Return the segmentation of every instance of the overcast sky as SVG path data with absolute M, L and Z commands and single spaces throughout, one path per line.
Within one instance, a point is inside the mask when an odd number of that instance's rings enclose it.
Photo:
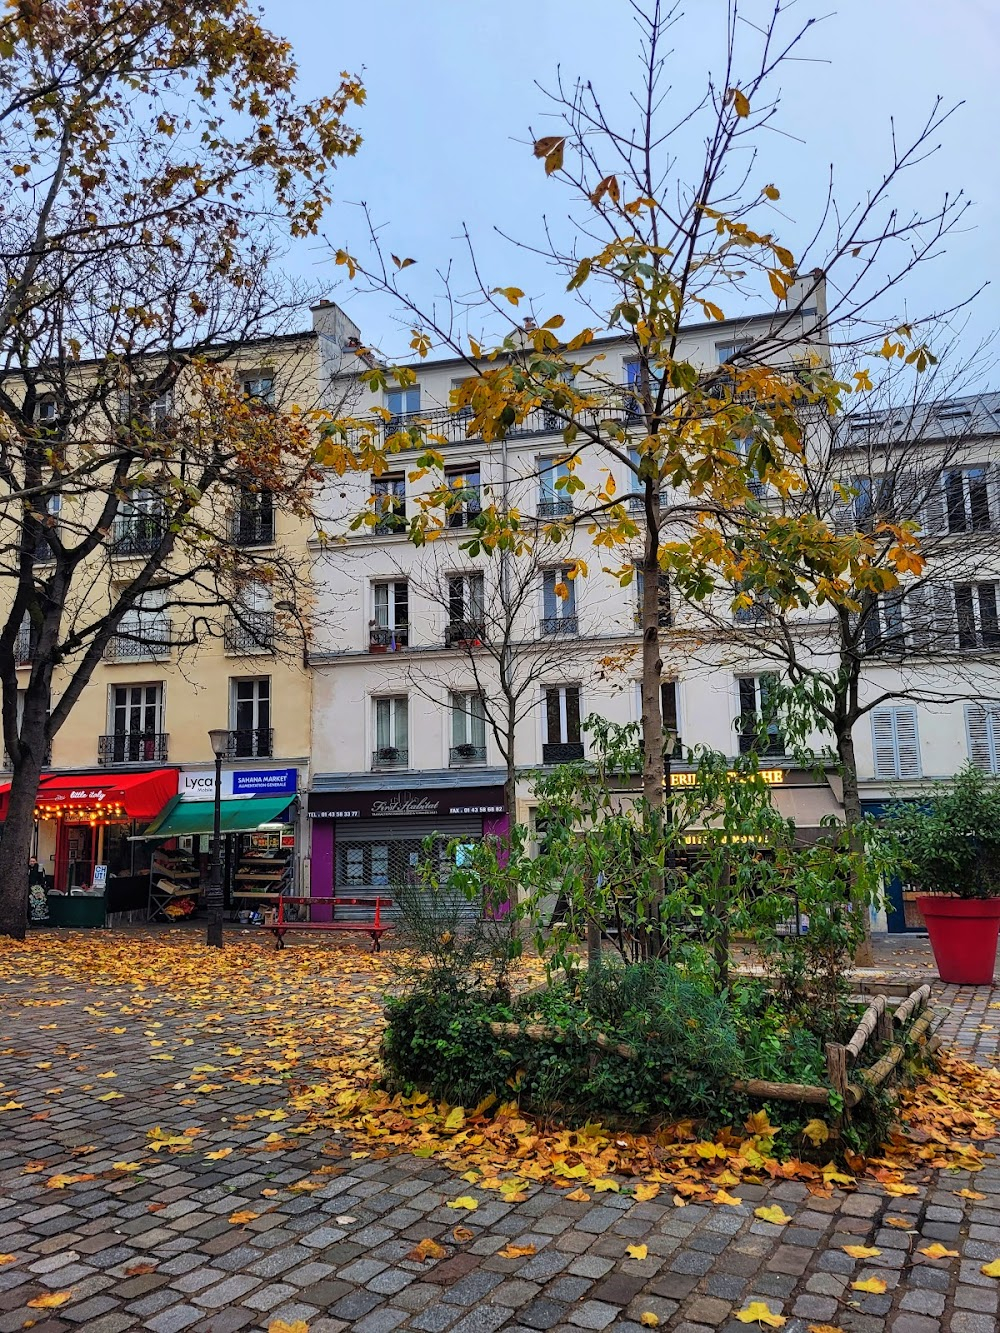
M 321 4 L 316 0 L 263 0 L 266 19 L 295 46 L 305 95 L 315 96 L 330 88 L 340 69 L 363 70 L 369 103 L 355 118 L 366 140 L 358 156 L 339 169 L 336 200 L 323 226 L 330 239 L 364 250 L 364 229 L 357 201 L 366 200 L 392 252 L 417 258 L 410 287 L 422 301 L 436 292 L 435 269 L 461 257 L 460 229 L 467 224 L 489 282 L 517 285 L 538 296 L 540 313 L 567 308 L 561 282 L 538 261 L 512 248 L 496 230 L 537 239 L 543 214 L 565 228 L 569 201 L 564 190 L 546 177 L 529 149 L 529 129 L 548 134 L 556 128 L 535 81 L 551 87 L 556 67 L 594 79 L 610 105 L 622 106 L 638 75 L 635 37 L 628 0 L 431 0 L 427 3 Z M 801 19 L 828 14 L 782 77 L 781 134 L 768 134 L 755 175 L 782 188 L 781 215 L 773 227 L 792 249 L 814 217 L 831 163 L 835 168 L 838 197 L 853 205 L 891 162 L 890 117 L 895 117 L 901 139 L 917 130 L 938 94 L 949 104 L 965 101 L 940 134 L 941 150 L 906 181 L 896 196 L 903 211 L 935 202 L 943 190 L 966 192 L 975 205 L 940 257 L 912 277 L 885 313 L 916 318 L 966 297 L 986 279 L 993 283 L 962 319 L 964 344 L 969 350 L 996 325 L 1000 293 L 995 271 L 1000 245 L 1000 172 L 997 168 L 997 83 L 1000 66 L 1000 0 L 810 0 L 798 0 L 790 13 Z M 718 68 L 726 0 L 688 0 L 689 15 L 676 31 L 671 81 L 679 105 L 701 92 L 709 68 Z M 391 354 L 405 345 L 395 310 L 373 295 L 351 292 L 327 259 L 326 247 L 312 243 L 298 247 L 289 260 L 349 310 L 367 340 Z

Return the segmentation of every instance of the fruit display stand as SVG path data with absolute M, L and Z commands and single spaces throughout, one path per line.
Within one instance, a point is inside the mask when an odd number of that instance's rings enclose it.
M 151 860 L 148 921 L 160 921 L 179 920 L 192 915 L 198 906 L 200 889 L 200 875 L 191 857 L 183 852 L 158 848 Z

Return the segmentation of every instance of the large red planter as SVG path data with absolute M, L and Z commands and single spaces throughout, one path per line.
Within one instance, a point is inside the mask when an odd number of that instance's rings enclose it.
M 925 919 L 940 978 L 943 982 L 966 985 L 992 985 L 1000 927 L 1000 899 L 962 899 L 945 896 L 920 896 L 917 902 Z

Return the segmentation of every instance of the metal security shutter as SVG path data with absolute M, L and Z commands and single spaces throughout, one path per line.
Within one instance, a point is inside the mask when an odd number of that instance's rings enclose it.
M 444 855 L 448 842 L 457 838 L 479 840 L 482 836 L 482 816 L 448 816 L 435 820 L 426 818 L 338 821 L 335 842 L 335 891 L 338 896 L 377 896 L 394 898 L 393 886 L 414 877 L 414 867 L 425 857 L 423 844 L 426 838 L 433 836 L 437 839 L 439 856 Z M 337 908 L 338 919 L 349 920 L 367 918 L 367 908 Z M 460 900 L 463 915 L 474 917 L 479 914 L 479 903 Z M 387 910 L 386 915 L 391 918 L 397 915 L 395 907 Z
M 986 701 L 981 704 L 966 704 L 965 711 L 969 757 L 975 767 L 991 774 L 1000 774 L 1000 701 Z

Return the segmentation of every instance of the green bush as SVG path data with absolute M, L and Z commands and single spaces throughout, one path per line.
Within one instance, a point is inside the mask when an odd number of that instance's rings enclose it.
M 963 899 L 979 899 L 1000 896 L 1000 785 L 970 765 L 962 769 L 951 784 L 937 786 L 929 798 L 918 803 L 896 802 L 885 815 L 882 834 L 891 841 L 913 885 L 927 893 L 952 894 Z

